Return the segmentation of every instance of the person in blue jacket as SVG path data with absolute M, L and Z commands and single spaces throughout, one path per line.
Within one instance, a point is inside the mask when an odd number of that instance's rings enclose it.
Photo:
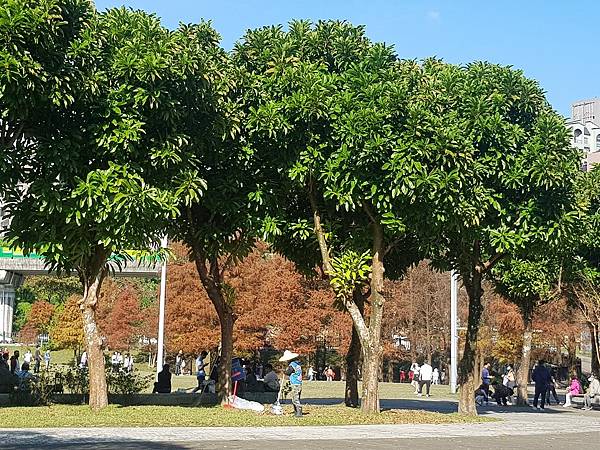
M 297 359 L 299 355 L 288 350 L 285 350 L 284 355 L 278 360 L 282 362 L 290 362 L 285 373 L 289 378 L 292 391 L 292 402 L 295 413 L 295 417 L 302 417 L 302 406 L 300 402 L 300 398 L 302 389 L 302 368 Z

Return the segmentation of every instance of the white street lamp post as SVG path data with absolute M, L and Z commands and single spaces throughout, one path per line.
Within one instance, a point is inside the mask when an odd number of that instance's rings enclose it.
M 158 331 L 157 354 L 156 366 L 157 374 L 162 370 L 164 359 L 164 332 L 165 310 L 166 288 L 167 259 L 165 259 L 162 264 L 160 288 L 159 307 L 159 322 Z M 167 238 L 166 236 L 161 239 L 161 248 L 167 248 Z
M 454 269 L 451 272 L 451 353 L 450 376 L 450 387 L 451 393 L 455 394 L 457 391 L 457 378 L 458 340 L 457 320 L 458 298 L 458 275 Z

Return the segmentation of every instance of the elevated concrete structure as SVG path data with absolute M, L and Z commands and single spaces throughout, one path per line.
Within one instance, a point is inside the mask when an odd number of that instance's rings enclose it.
M 13 251 L 5 247 L 0 247 L 0 342 L 12 342 L 12 325 L 14 313 L 16 291 L 22 284 L 26 276 L 47 275 L 52 275 L 45 262 L 41 257 L 34 255 L 26 257 L 21 253 Z M 161 264 L 146 263 L 142 261 L 134 260 L 132 261 L 122 261 L 120 270 L 115 262 L 110 262 L 111 275 L 122 277 L 134 277 L 149 278 L 160 277 Z

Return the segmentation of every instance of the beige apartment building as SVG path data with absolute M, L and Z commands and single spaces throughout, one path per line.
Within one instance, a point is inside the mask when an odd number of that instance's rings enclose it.
M 600 98 L 594 98 L 592 99 L 579 101 L 572 104 L 572 110 L 571 119 L 568 119 L 566 123 L 571 132 L 571 141 L 573 146 L 581 150 L 584 154 L 582 165 L 582 170 L 590 170 L 593 165 L 600 163 Z

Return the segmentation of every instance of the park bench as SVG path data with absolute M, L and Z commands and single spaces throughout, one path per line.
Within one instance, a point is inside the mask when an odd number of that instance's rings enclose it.
M 571 402 L 574 404 L 583 405 L 584 403 L 584 394 L 577 394 L 571 396 Z M 600 395 L 596 395 L 591 399 L 591 403 L 592 407 L 595 407 L 600 406 Z

